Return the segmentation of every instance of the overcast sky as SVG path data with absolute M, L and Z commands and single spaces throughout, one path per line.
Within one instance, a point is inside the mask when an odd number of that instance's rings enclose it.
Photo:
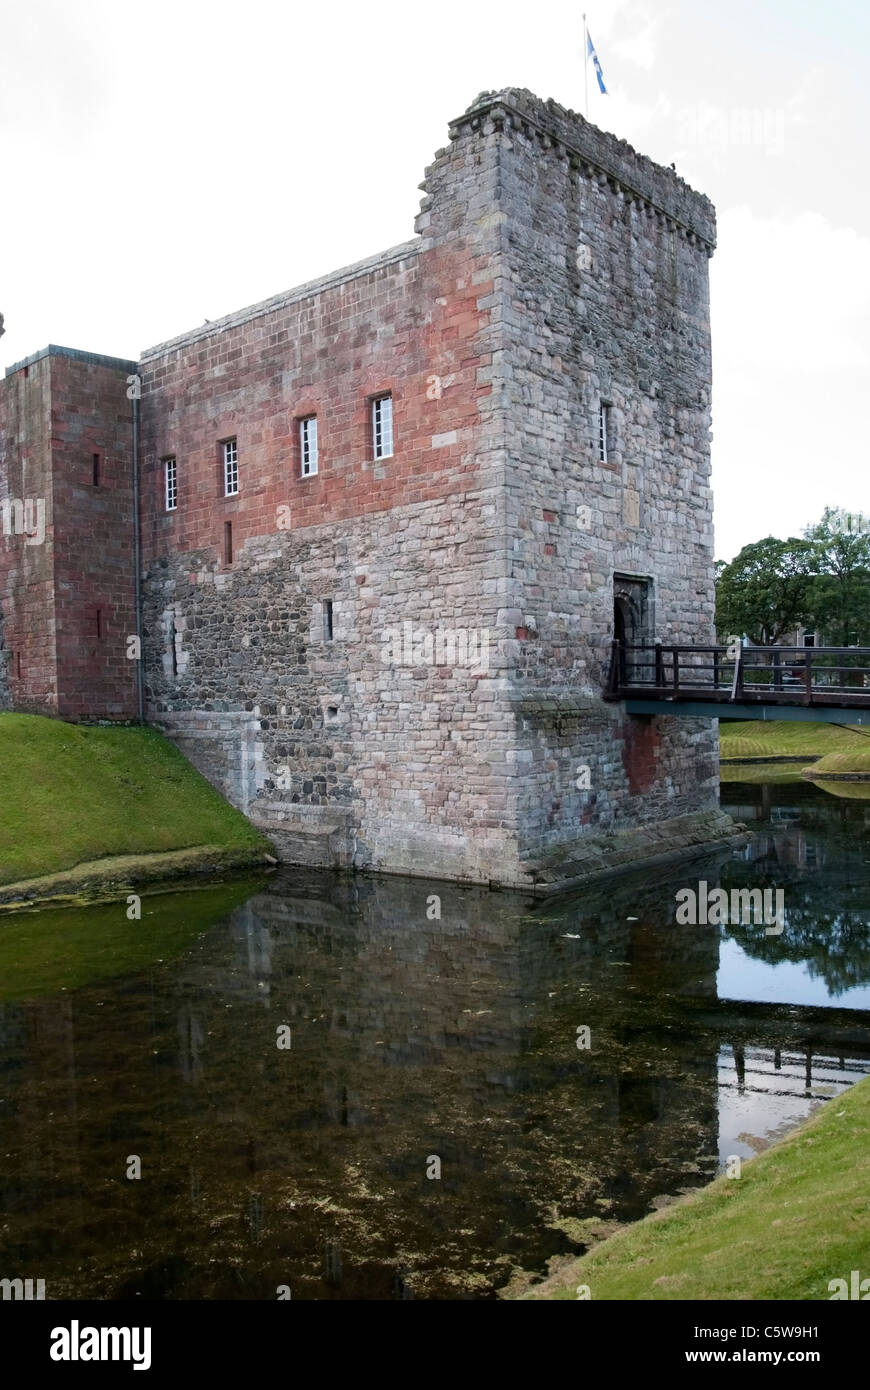
M 3 67 L 0 101 L 4 176 L 0 300 L 6 323 L 0 358 L 5 366 L 51 343 L 136 359 L 146 346 L 412 237 L 424 168 L 447 139 L 447 124 L 480 92 L 514 84 L 583 111 L 582 8 L 558 1 L 477 0 L 461 6 L 375 0 L 368 5 L 159 0 L 136 6 L 113 0 L 2 0 Z M 867 142 L 870 95 L 870 4 L 865 0 L 589 0 L 588 22 L 610 92 L 599 95 L 590 69 L 590 119 L 679 173 L 718 207 L 719 246 L 711 264 L 714 361 L 714 473 L 717 557 L 730 559 L 743 544 L 769 534 L 794 535 L 830 504 L 870 512 L 866 411 L 870 398 L 870 228 Z

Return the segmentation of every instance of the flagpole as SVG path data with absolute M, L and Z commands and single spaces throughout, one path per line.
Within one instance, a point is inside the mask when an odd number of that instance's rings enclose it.
M 586 14 L 584 11 L 583 16 L 583 27 L 584 31 L 583 44 L 584 66 L 584 89 L 585 111 L 585 117 L 588 121 L 588 39 L 586 19 Z

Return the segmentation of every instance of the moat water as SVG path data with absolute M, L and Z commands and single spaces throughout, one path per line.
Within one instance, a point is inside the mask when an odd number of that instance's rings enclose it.
M 142 921 L 128 921 L 125 906 L 18 916 L 0 923 L 0 1277 L 45 1279 L 47 1298 L 275 1299 L 282 1287 L 295 1299 L 489 1299 L 584 1249 L 593 1235 L 634 1219 L 714 1177 L 730 1156 L 750 1157 L 870 1070 L 870 801 L 835 797 L 806 785 L 723 785 L 723 805 L 756 832 L 749 846 L 544 903 L 526 895 L 407 880 L 377 880 L 281 871 L 265 878 L 142 900 Z M 674 895 L 700 882 L 784 890 L 784 929 L 771 935 L 763 925 L 677 926 Z

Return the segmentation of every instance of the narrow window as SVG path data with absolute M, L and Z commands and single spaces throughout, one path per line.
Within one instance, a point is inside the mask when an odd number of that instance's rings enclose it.
M 172 455 L 164 460 L 165 486 L 165 510 L 170 511 L 177 509 L 177 459 Z
M 93 475 L 93 485 L 95 488 L 100 486 L 100 453 L 93 453 L 92 457 Z
M 388 395 L 374 399 L 372 405 L 372 430 L 375 460 L 393 456 L 393 404 L 392 397 Z
M 224 559 L 226 564 L 231 564 L 233 560 L 232 522 L 226 521 L 224 528 Z
M 96 636 L 99 641 L 102 637 L 102 620 L 101 611 L 98 607 L 95 611 L 96 613 Z
M 233 438 L 223 442 L 224 486 L 224 495 L 228 497 L 239 493 L 239 479 L 237 439 Z
M 22 668 L 21 653 L 19 650 L 16 655 L 17 657 L 17 678 L 20 680 L 22 677 Z
M 333 600 L 325 600 L 323 606 L 323 631 L 324 641 L 333 641 Z
M 300 420 L 299 424 L 300 432 L 301 470 L 302 476 L 311 476 L 318 473 L 318 453 L 317 420 L 316 416 L 311 416 Z
M 608 447 L 609 443 L 608 432 L 609 421 L 608 417 L 609 411 L 609 406 L 605 404 L 601 404 L 599 410 L 599 461 L 606 463 L 608 460 Z

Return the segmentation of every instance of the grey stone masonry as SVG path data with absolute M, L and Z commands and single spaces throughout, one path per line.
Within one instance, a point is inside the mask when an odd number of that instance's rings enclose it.
M 480 136 L 499 140 L 503 250 L 511 292 L 504 319 L 505 355 L 507 596 L 518 638 L 511 650 L 511 697 L 520 703 L 516 756 L 526 763 L 516 811 L 523 852 L 534 861 L 562 848 L 579 829 L 616 830 L 717 807 L 716 731 L 712 720 L 636 720 L 600 700 L 614 627 L 614 606 L 621 575 L 646 596 L 634 637 L 680 642 L 714 641 L 712 500 L 709 484 L 710 341 L 707 262 L 716 236 L 712 206 L 675 176 L 551 103 L 545 106 L 521 91 L 479 99 L 457 130 L 479 121 Z M 594 697 L 567 710 L 563 698 L 571 692 Z M 601 408 L 606 411 L 607 449 L 600 442 Z M 541 694 L 561 697 L 555 711 Z
M 553 103 L 514 89 L 480 96 L 451 126 L 449 143 L 427 168 L 415 241 L 150 349 L 142 358 L 146 676 L 149 713 L 214 783 L 270 834 L 287 861 L 519 885 L 545 891 L 645 859 L 660 860 L 736 834 L 718 808 L 717 735 L 714 720 L 632 718 L 600 697 L 616 622 L 636 641 L 709 642 L 713 636 L 713 564 L 709 448 L 711 368 L 707 262 L 716 241 L 713 206 L 675 175 Z M 394 450 L 378 457 L 372 440 L 372 401 L 392 395 Z M 317 418 L 320 458 L 316 477 L 301 473 L 299 421 Z M 180 503 L 174 516 L 160 505 L 162 459 L 177 457 Z M 219 452 L 228 438 L 238 447 L 239 495 L 224 496 Z

